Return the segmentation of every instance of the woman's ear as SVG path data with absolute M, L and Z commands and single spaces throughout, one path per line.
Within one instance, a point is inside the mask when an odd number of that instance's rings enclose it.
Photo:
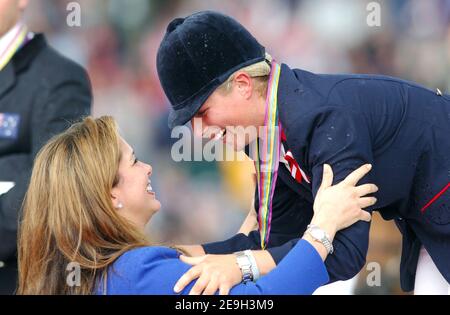
M 252 78 L 245 72 L 244 71 L 240 71 L 235 74 L 234 83 L 235 87 L 239 93 L 241 95 L 247 99 L 251 97 L 253 90 L 254 87 Z
M 120 197 L 119 189 L 115 187 L 113 188 L 112 188 L 110 196 L 111 196 L 111 200 L 113 205 L 115 209 L 120 209 L 124 206 L 123 205 L 120 200 L 119 195 Z

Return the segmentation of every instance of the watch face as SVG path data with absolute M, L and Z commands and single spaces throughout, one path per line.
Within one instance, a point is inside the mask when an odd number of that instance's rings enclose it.
M 245 257 L 237 257 L 239 266 L 241 267 L 239 268 L 250 268 L 251 266 L 251 264 L 249 263 L 247 258 Z
M 312 228 L 310 232 L 313 237 L 320 240 L 324 238 L 325 236 L 325 232 L 318 228 Z

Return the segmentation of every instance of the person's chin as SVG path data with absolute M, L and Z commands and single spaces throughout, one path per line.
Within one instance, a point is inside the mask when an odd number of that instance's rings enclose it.
M 161 203 L 157 200 L 153 200 L 152 203 L 150 207 L 147 211 L 147 217 L 146 224 L 150 223 L 149 222 L 156 213 L 158 213 L 161 207 Z
M 161 204 L 159 200 L 155 199 L 151 202 L 151 212 L 154 213 L 158 212 L 160 209 L 161 208 Z

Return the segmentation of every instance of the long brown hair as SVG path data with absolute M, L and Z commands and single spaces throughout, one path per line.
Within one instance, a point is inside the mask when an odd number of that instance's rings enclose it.
M 89 117 L 71 127 L 65 132 L 56 136 L 43 147 L 36 157 L 28 190 L 24 200 L 22 221 L 20 226 L 18 244 L 19 276 L 18 294 L 92 294 L 101 278 L 105 279 L 108 268 L 120 255 L 133 248 L 150 245 L 142 233 L 118 214 L 112 203 L 110 195 L 112 189 L 118 182 L 118 171 L 120 158 L 119 137 L 116 124 L 113 118 L 106 116 L 96 119 Z M 67 281 L 68 273 L 66 269 L 70 263 L 76 263 L 80 268 L 80 285 L 68 285 Z

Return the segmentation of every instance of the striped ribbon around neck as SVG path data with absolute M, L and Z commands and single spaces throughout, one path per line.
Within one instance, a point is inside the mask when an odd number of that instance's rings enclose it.
M 13 57 L 14 55 L 19 49 L 26 41 L 28 32 L 27 28 L 23 23 L 17 30 L 12 39 L 8 44 L 8 45 L 4 51 L 0 52 L 0 71 L 3 70 Z
M 272 201 L 277 179 L 280 156 L 281 140 L 281 124 L 278 117 L 277 98 L 279 81 L 281 70 L 281 66 L 274 61 L 272 61 L 271 72 L 268 84 L 268 89 L 266 101 L 266 108 L 264 130 L 256 142 L 257 146 L 257 151 L 255 165 L 257 177 L 259 202 L 258 220 L 261 238 L 261 248 L 265 249 L 269 241 L 269 237 L 270 233 L 272 216 Z

